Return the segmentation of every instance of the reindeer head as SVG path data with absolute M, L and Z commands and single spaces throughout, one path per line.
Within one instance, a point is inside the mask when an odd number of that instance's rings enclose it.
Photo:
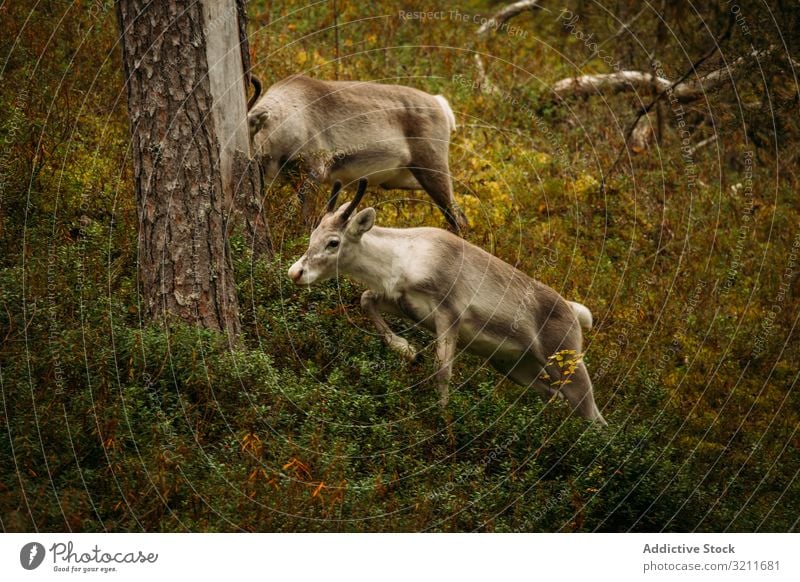
M 375 210 L 371 208 L 364 209 L 353 216 L 354 211 L 363 197 L 367 187 L 367 180 L 363 178 L 359 182 L 356 197 L 348 204 L 343 204 L 336 210 L 336 202 L 341 186 L 340 181 L 334 184 L 326 213 L 311 235 L 307 252 L 288 270 L 288 275 L 296 285 L 310 285 L 327 280 L 336 276 L 338 272 L 346 270 L 347 266 L 358 253 L 362 235 L 373 227 L 375 218 Z

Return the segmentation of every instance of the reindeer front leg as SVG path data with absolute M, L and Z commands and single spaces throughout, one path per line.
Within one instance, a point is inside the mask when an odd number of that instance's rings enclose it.
M 419 354 L 408 341 L 394 333 L 382 316 L 380 312 L 381 300 L 379 296 L 370 290 L 366 290 L 362 295 L 361 300 L 361 305 L 389 347 L 400 354 L 410 362 L 415 363 L 419 360 Z
M 449 401 L 449 384 L 452 374 L 452 366 L 456 351 L 459 333 L 459 327 L 458 318 L 452 317 L 444 310 L 440 308 L 435 315 L 437 367 L 436 380 L 436 385 L 440 406 L 445 407 Z

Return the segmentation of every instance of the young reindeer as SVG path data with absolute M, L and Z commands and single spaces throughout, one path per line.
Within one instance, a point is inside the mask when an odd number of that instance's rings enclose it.
M 520 385 L 533 387 L 542 397 L 563 396 L 582 418 L 606 424 L 594 401 L 592 385 L 584 363 L 580 359 L 582 344 L 581 326 L 591 329 L 592 315 L 584 305 L 564 300 L 557 292 L 490 254 L 447 231 L 435 228 L 386 228 L 374 226 L 376 213 L 372 207 L 353 214 L 366 190 L 367 180 L 361 179 L 354 200 L 334 210 L 341 183 L 334 184 L 327 212 L 311 235 L 308 250 L 287 272 L 295 285 L 311 285 L 341 275 L 347 275 L 369 287 L 360 298 L 362 306 L 389 346 L 411 361 L 415 361 L 418 353 L 408 342 L 394 333 L 382 316 L 381 311 L 410 319 L 435 334 L 437 363 L 436 383 L 440 404 L 444 407 L 448 401 L 448 387 L 457 348 L 488 358 L 492 366 Z M 571 360 L 566 371 L 555 364 L 557 360 Z

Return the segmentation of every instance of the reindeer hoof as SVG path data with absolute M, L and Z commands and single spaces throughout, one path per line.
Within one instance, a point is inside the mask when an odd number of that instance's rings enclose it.
M 390 335 L 386 337 L 386 341 L 390 348 L 400 354 L 408 361 L 413 363 L 419 354 L 408 341 L 396 335 Z
M 453 211 L 450 215 L 450 219 L 448 219 L 446 227 L 449 231 L 463 238 L 469 228 L 469 224 L 465 214 L 458 206 L 454 206 Z
M 421 359 L 421 354 L 411 344 L 406 341 L 401 349 L 402 353 L 406 360 L 412 364 L 420 363 Z

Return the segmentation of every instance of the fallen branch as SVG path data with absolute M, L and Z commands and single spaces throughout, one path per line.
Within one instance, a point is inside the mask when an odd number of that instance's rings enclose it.
M 697 151 L 702 148 L 716 141 L 717 137 L 716 134 L 710 137 L 703 140 L 699 142 L 694 146 L 688 150 L 688 155 L 693 155 Z
M 601 175 L 601 191 L 604 192 L 608 180 L 618 166 L 623 154 L 627 147 L 632 134 L 642 117 L 649 114 L 653 107 L 659 103 L 661 99 L 668 95 L 679 85 L 683 83 L 707 60 L 719 50 L 721 43 L 730 36 L 734 22 L 734 18 L 729 18 L 727 29 L 720 38 L 710 49 L 697 60 L 691 64 L 690 68 L 676 81 L 666 88 L 662 90 L 643 108 L 638 113 L 635 119 L 624 136 L 623 144 L 614 161 L 608 170 Z
M 587 75 L 563 79 L 552 85 L 552 90 L 558 98 L 577 97 L 584 97 L 604 92 L 617 93 L 629 91 L 644 92 L 650 93 L 654 85 L 660 92 L 667 89 L 672 85 L 669 80 L 639 71 L 622 71 L 615 73 Z
M 510 19 L 526 11 L 530 11 L 541 8 L 537 5 L 539 0 L 520 0 L 503 8 L 497 12 L 490 18 L 481 25 L 477 32 L 479 36 L 484 34 L 489 30 L 497 30 Z
M 474 56 L 478 81 L 478 84 L 481 90 L 487 93 L 492 93 L 497 94 L 501 92 L 490 80 L 486 71 L 484 63 L 479 53 L 476 52 Z
M 729 64 L 692 80 L 683 79 L 676 82 L 641 71 L 622 71 L 614 73 L 584 75 L 560 80 L 552 86 L 553 93 L 559 98 L 564 99 L 570 97 L 585 97 L 600 93 L 642 92 L 651 93 L 653 89 L 666 94 L 670 89 L 679 102 L 685 103 L 699 99 L 705 94 L 732 79 L 734 74 L 748 59 L 740 57 Z M 765 56 L 769 51 L 753 52 L 751 57 L 758 58 Z
M 479 38 L 483 36 L 491 30 L 499 30 L 511 19 L 524 12 L 541 8 L 538 4 L 539 0 L 519 0 L 501 9 L 488 19 L 478 28 L 477 35 Z M 484 62 L 479 53 L 476 52 L 474 56 L 479 84 L 484 91 L 495 93 L 500 92 L 493 84 L 489 78 Z

